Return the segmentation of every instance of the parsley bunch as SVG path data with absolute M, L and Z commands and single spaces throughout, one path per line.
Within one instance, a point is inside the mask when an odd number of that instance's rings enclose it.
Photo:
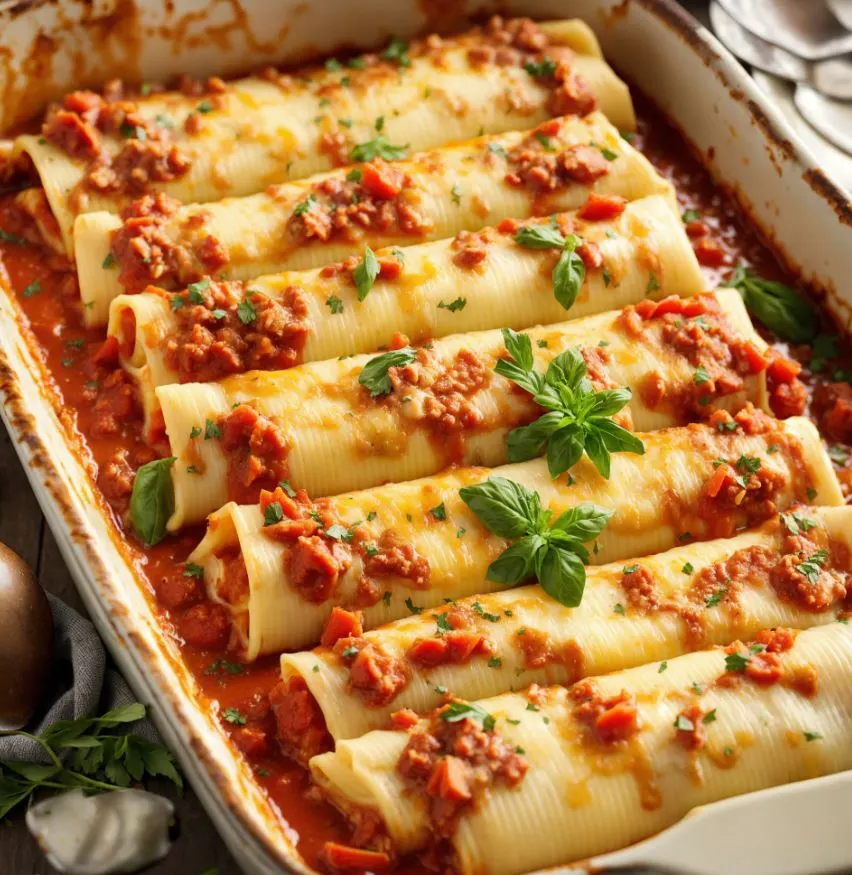
M 581 504 L 566 511 L 551 523 L 552 512 L 542 508 L 538 493 L 514 481 L 500 477 L 493 476 L 483 483 L 461 488 L 458 494 L 488 530 L 501 537 L 515 541 L 488 567 L 486 579 L 511 586 L 534 576 L 547 593 L 562 604 L 573 608 L 580 603 L 585 585 L 585 565 L 589 560 L 588 551 L 584 545 L 595 538 L 605 527 L 613 512 L 593 504 Z
M 70 790 L 79 789 L 89 792 L 108 791 L 125 788 L 147 776 L 163 776 L 182 788 L 182 780 L 170 751 L 158 744 L 133 734 L 114 734 L 111 730 L 144 718 L 146 711 L 144 704 L 135 703 L 112 710 L 100 717 L 57 721 L 39 736 L 24 732 L 2 733 L 21 735 L 36 741 L 46 753 L 50 763 L 0 761 L 0 820 L 40 789 Z
M 563 236 L 553 221 L 549 224 L 525 226 L 519 229 L 514 238 L 515 242 L 524 247 L 538 250 L 554 248 L 562 250 L 552 274 L 554 294 L 558 302 L 567 310 L 572 307 L 585 280 L 586 272 L 585 265 L 581 257 L 577 254 L 576 249 L 582 242 L 581 238 L 574 234 Z
M 763 279 L 739 264 L 731 277 L 724 285 L 735 288 L 739 291 L 748 310 L 781 339 L 797 343 L 807 343 L 813 340 L 818 330 L 818 316 L 813 304 L 783 283 Z
M 608 479 L 610 475 L 610 453 L 617 452 L 644 454 L 644 444 L 638 437 L 612 421 L 611 417 L 627 405 L 633 395 L 629 387 L 595 392 L 586 376 L 587 370 L 584 359 L 578 350 L 571 347 L 552 360 L 544 375 L 534 370 L 532 347 L 529 336 L 503 328 L 504 343 L 511 358 L 497 361 L 495 371 L 533 394 L 534 401 L 549 411 L 532 424 L 514 429 L 508 436 L 508 454 L 511 462 L 525 461 L 538 456 L 546 444 L 548 467 L 553 478 L 573 467 L 585 452 L 603 477 Z

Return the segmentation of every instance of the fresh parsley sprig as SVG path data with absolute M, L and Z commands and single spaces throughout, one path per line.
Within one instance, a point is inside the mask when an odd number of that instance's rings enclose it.
M 519 229 L 514 238 L 515 242 L 524 247 L 538 250 L 554 248 L 561 249 L 561 253 L 552 273 L 555 298 L 567 310 L 572 307 L 583 285 L 586 274 L 585 264 L 576 251 L 583 239 L 574 234 L 562 235 L 554 223 L 549 224 L 524 226 Z
M 183 782 L 170 752 L 160 745 L 134 734 L 117 734 L 110 731 L 144 718 L 146 711 L 144 704 L 134 703 L 110 711 L 100 717 L 57 721 L 39 736 L 24 732 L 9 732 L 2 735 L 21 735 L 39 743 L 50 762 L 42 763 L 0 761 L 0 820 L 16 807 L 41 789 L 69 790 L 78 788 L 90 792 L 109 791 L 125 788 L 147 776 L 164 776 L 181 788 Z
M 553 359 L 543 375 L 535 370 L 530 336 L 503 328 L 504 343 L 511 357 L 497 361 L 495 371 L 533 394 L 534 401 L 548 411 L 532 424 L 511 430 L 508 439 L 508 455 L 511 462 L 525 461 L 540 455 L 546 444 L 548 468 L 553 478 L 573 467 L 585 452 L 603 477 L 609 479 L 612 452 L 644 454 L 645 448 L 640 438 L 613 422 L 611 418 L 628 404 L 632 396 L 630 388 L 595 391 L 587 377 L 587 366 L 578 349 L 570 348 Z
M 393 390 L 389 372 L 390 367 L 403 367 L 413 362 L 416 356 L 416 350 L 409 346 L 387 352 L 373 358 L 366 364 L 359 375 L 358 382 L 369 390 L 372 398 L 387 394 Z
M 813 340 L 817 333 L 819 324 L 817 311 L 813 304 L 789 287 L 779 282 L 763 279 L 740 263 L 729 280 L 723 285 L 735 288 L 739 291 L 749 312 L 780 338 L 795 343 L 807 343 Z
M 408 144 L 400 146 L 392 144 L 383 134 L 378 134 L 376 137 L 354 146 L 350 152 L 350 160 L 357 163 L 373 161 L 377 157 L 389 161 L 397 160 L 403 157 L 409 147 Z
M 552 512 L 542 508 L 538 493 L 517 482 L 493 475 L 486 482 L 460 488 L 460 497 L 488 530 L 499 536 L 515 542 L 490 564 L 486 575 L 488 580 L 512 586 L 534 576 L 547 593 L 562 604 L 573 608 L 580 603 L 585 585 L 585 565 L 589 560 L 588 550 L 584 545 L 595 538 L 605 527 L 613 512 L 593 504 L 581 504 L 566 511 L 551 523 Z

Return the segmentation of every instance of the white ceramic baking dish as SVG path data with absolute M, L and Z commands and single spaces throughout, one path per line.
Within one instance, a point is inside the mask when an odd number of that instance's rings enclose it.
M 376 46 L 395 33 L 403 35 L 448 27 L 462 15 L 494 11 L 543 18 L 581 16 L 597 31 L 609 60 L 636 85 L 650 95 L 691 140 L 717 179 L 726 184 L 786 260 L 816 290 L 847 335 L 852 328 L 852 205 L 810 159 L 789 128 L 726 50 L 670 0 L 511 0 L 507 2 L 416 0 L 59 0 L 4 3 L 0 0 L 0 131 L 39 111 L 48 100 L 80 85 L 96 85 L 114 76 L 141 80 L 188 72 L 198 75 L 244 70 L 270 63 L 281 63 L 345 46 Z M 287 832 L 210 716 L 193 705 L 193 681 L 155 620 L 79 459 L 65 442 L 61 414 L 37 356 L 31 351 L 14 302 L 0 287 L 0 393 L 2 413 L 39 500 L 94 621 L 140 699 L 150 704 L 159 728 L 231 850 L 247 873 L 307 872 Z M 838 850 L 825 841 L 811 844 L 801 832 L 808 873 L 836 864 Z M 755 860 L 743 858 L 741 871 L 768 871 Z M 617 857 L 624 862 L 641 861 L 641 846 Z M 836 778 L 818 781 L 827 794 L 838 791 Z M 753 804 L 758 812 L 764 794 L 729 804 Z M 711 849 L 694 846 L 695 859 L 706 857 Z

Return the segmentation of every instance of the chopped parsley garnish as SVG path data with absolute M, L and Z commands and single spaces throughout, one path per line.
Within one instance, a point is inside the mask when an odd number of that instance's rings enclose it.
M 390 393 L 393 389 L 389 374 L 390 367 L 403 367 L 413 362 L 416 356 L 416 350 L 410 347 L 404 347 L 398 350 L 393 350 L 382 354 L 372 359 L 364 366 L 358 379 L 359 383 L 364 386 L 370 391 L 371 397 L 376 397 Z
M 452 199 L 454 204 L 459 205 L 461 204 L 462 191 L 458 184 L 454 184 L 451 189 L 451 193 Z
M 524 64 L 524 68 L 528 74 L 534 78 L 549 78 L 556 72 L 556 64 L 552 59 L 545 57 L 539 62 L 528 62 Z
M 750 655 L 737 652 L 725 656 L 725 667 L 727 672 L 744 672 L 750 661 Z
M 241 726 L 246 724 L 246 718 L 237 708 L 229 707 L 224 711 L 223 716 L 225 721 L 233 725 Z
M 663 673 L 667 670 L 668 666 L 668 662 L 664 659 L 659 665 L 658 670 L 658 674 L 662 674 Z
M 195 563 L 187 562 L 184 567 L 183 576 L 198 579 L 203 579 L 204 575 L 204 571 L 203 567 Z
M 656 274 L 652 271 L 650 274 L 647 284 L 645 292 L 646 295 L 649 295 L 656 291 L 660 289 L 660 284 Z
M 702 719 L 702 723 L 709 724 L 716 721 L 716 709 L 714 708 L 705 714 Z
M 391 41 L 385 50 L 381 54 L 382 59 L 395 62 L 402 67 L 408 67 L 412 64 L 408 54 L 408 43 L 396 37 L 392 37 Z
M 312 209 L 316 202 L 316 197 L 314 193 L 310 193 L 305 199 L 297 204 L 293 211 L 295 216 L 302 216 L 307 212 Z
M 679 731 L 691 732 L 695 730 L 695 725 L 689 718 L 682 714 L 679 714 L 674 721 L 674 727 Z
M 614 613 L 623 616 L 626 614 L 625 606 L 621 603 L 617 603 L 613 609 Z
M 466 298 L 458 297 L 447 305 L 443 300 L 439 301 L 438 306 L 439 309 L 446 309 L 452 312 L 463 310 L 467 303 Z
M 207 440 L 220 438 L 222 433 L 220 426 L 209 418 L 205 420 L 204 439 Z
M 686 562 L 681 569 L 683 574 L 692 574 L 694 571 L 694 566 L 690 562 Z
M 380 265 L 372 249 L 368 246 L 365 246 L 364 255 L 362 259 L 354 269 L 353 276 L 357 290 L 357 296 L 359 301 L 363 301 L 369 293 L 380 271 Z
M 487 731 L 493 730 L 495 726 L 495 718 L 479 706 L 473 703 L 457 702 L 451 702 L 440 712 L 440 716 L 443 721 L 452 723 L 467 719 L 473 719 L 482 723 L 483 728 Z
M 635 573 L 640 567 L 638 564 L 635 564 L 630 566 L 624 566 L 622 570 L 623 570 L 623 574 L 628 575 Z
M 493 668 L 498 668 L 502 667 L 502 659 L 498 656 L 491 656 L 488 661 L 488 667 Z
M 705 605 L 709 608 L 717 606 L 722 600 L 728 592 L 728 587 L 722 587 L 714 593 L 705 597 Z
M 808 731 L 804 731 L 803 736 L 807 742 L 811 742 L 817 740 L 822 740 L 823 736 L 821 733 Z
M 210 102 L 205 100 L 199 103 L 196 108 L 199 113 L 206 114 L 212 112 L 214 108 Z
M 109 252 L 102 262 L 102 268 L 106 269 L 113 268 L 116 264 L 116 260 L 112 252 Z
M 604 158 L 608 161 L 614 161 L 619 157 L 617 153 L 611 150 L 606 147 L 601 147 L 600 151 Z
M 699 366 L 695 371 L 693 376 L 694 384 L 699 385 L 709 382 L 710 380 L 709 374 L 704 366 Z
M 817 583 L 821 569 L 828 557 L 828 551 L 823 549 L 810 554 L 805 561 L 795 566 L 796 571 L 803 575 L 812 586 Z
M 241 323 L 245 325 L 253 323 L 257 317 L 257 310 L 251 299 L 256 292 L 249 290 L 239 303 L 237 307 L 237 315 Z
M 360 163 L 369 162 L 378 157 L 388 161 L 398 160 L 403 157 L 409 147 L 408 144 L 402 146 L 394 145 L 382 134 L 378 134 L 376 137 L 354 146 L 350 152 L 350 160 Z
M 39 281 L 33 281 L 24 288 L 22 293 L 24 298 L 30 298 L 37 294 L 41 292 L 41 286 Z
M 354 531 L 339 524 L 334 524 L 325 530 L 325 535 L 332 540 L 350 542 L 354 536 Z
M 411 614 L 416 615 L 422 612 L 423 608 L 415 605 L 409 596 L 404 603 Z
M 690 209 L 685 211 L 682 215 L 682 222 L 685 224 L 696 221 L 700 220 L 700 213 L 694 209 Z
M 438 505 L 430 509 L 429 512 L 435 519 L 441 521 L 446 520 L 446 511 L 444 502 L 442 502 Z
M 278 502 L 271 502 L 266 507 L 264 511 L 264 525 L 269 526 L 282 521 L 284 517 L 282 505 Z
M 329 308 L 333 315 L 337 315 L 343 312 L 344 309 L 342 300 L 338 297 L 334 295 L 330 295 L 326 300 L 325 303 Z

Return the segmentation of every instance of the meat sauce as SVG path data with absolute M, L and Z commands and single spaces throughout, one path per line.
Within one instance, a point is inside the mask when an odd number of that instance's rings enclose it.
M 132 404 L 123 409 L 123 416 L 107 421 L 114 402 L 102 400 L 106 392 L 121 393 L 121 387 L 109 383 L 114 350 L 107 349 L 95 358 L 104 345 L 103 329 L 83 329 L 76 285 L 65 271 L 53 270 L 40 248 L 0 238 L 0 270 L 16 293 L 25 324 L 51 378 L 58 412 L 94 481 L 103 481 L 104 505 L 120 532 L 124 531 L 132 472 L 142 463 L 165 453 L 165 447 L 147 445 L 141 438 L 141 417 Z M 306 770 L 281 754 L 274 743 L 275 717 L 268 703 L 268 692 L 279 682 L 278 658 L 262 659 L 248 667 L 226 661 L 221 651 L 194 650 L 177 637 L 182 656 L 197 681 L 203 706 L 219 713 L 222 727 L 251 763 L 260 785 L 298 839 L 298 848 L 309 865 L 317 866 L 325 842 L 349 842 L 349 832 L 342 819 L 331 807 L 306 794 L 309 783 Z M 682 211 L 692 211 L 687 228 L 708 277 L 708 288 L 727 278 L 735 264 L 743 262 L 763 277 L 792 284 L 792 280 L 730 200 L 713 183 L 681 138 L 644 98 L 634 92 L 640 123 L 634 143 L 677 188 Z M 847 497 L 852 496 L 852 392 L 848 385 L 852 357 L 823 338 L 815 351 L 811 347 L 775 345 L 803 366 L 800 376 L 807 386 L 807 412 L 817 420 L 829 442 Z M 190 583 L 184 590 L 167 583 L 201 538 L 201 530 L 187 530 L 150 549 L 143 549 L 127 528 L 126 551 L 168 629 L 180 630 L 180 614 L 198 593 Z M 16 226 L 10 199 L 0 200 L 0 227 L 10 233 Z M 402 861 L 399 870 L 409 873 L 424 871 L 418 861 Z M 619 721 L 619 733 L 629 730 L 629 718 Z

